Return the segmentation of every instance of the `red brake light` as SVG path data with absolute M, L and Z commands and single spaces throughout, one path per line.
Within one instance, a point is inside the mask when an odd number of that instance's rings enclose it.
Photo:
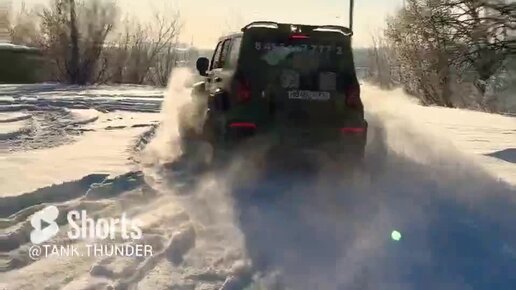
M 249 82 L 246 80 L 240 80 L 237 85 L 237 89 L 236 92 L 237 96 L 237 100 L 242 103 L 245 103 L 251 100 L 251 88 Z
M 339 129 L 341 133 L 350 134 L 360 134 L 365 132 L 365 128 L 363 127 L 344 127 Z
M 362 106 L 362 102 L 360 98 L 360 87 L 357 83 L 356 85 L 350 85 L 346 91 L 346 105 L 349 107 L 354 107 L 352 108 L 360 107 Z
M 255 129 L 257 128 L 256 124 L 247 122 L 237 122 L 229 124 L 230 128 L 242 128 Z
M 307 39 L 310 37 L 308 36 L 303 34 L 295 33 L 296 34 L 291 34 L 289 38 L 292 39 Z

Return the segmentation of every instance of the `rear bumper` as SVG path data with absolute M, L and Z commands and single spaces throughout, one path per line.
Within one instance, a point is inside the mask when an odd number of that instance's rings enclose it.
M 229 124 L 227 130 L 227 136 L 226 140 L 235 145 L 240 143 L 253 137 L 259 137 L 269 143 L 270 146 L 281 149 L 283 151 L 322 151 L 330 153 L 358 155 L 363 156 L 367 140 L 368 124 L 365 120 L 360 126 L 352 126 L 336 128 L 294 128 L 282 127 L 262 128 L 251 123 L 240 122 L 233 126 Z

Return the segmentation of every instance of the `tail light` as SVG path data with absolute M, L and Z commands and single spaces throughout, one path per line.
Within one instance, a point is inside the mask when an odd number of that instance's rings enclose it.
M 340 132 L 344 134 L 360 134 L 365 133 L 366 129 L 363 127 L 342 127 L 344 128 L 340 128 Z
M 353 85 L 349 86 L 347 90 L 346 91 L 346 104 L 348 107 L 357 108 L 362 106 L 362 102 L 360 98 L 360 87 L 357 83 Z
M 242 103 L 246 103 L 250 101 L 251 99 L 251 89 L 249 81 L 245 80 L 246 79 L 241 79 L 237 84 L 236 92 L 237 100 L 238 102 Z
M 294 33 L 290 35 L 289 38 L 292 39 L 309 39 L 309 36 L 302 34 L 298 33 Z
M 239 128 L 252 129 L 256 129 L 257 127 L 255 123 L 245 122 L 237 122 L 229 124 L 230 128 Z

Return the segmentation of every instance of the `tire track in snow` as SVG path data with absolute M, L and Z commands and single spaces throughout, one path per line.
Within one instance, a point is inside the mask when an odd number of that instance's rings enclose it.
M 5 136 L 0 133 L 0 139 L 5 140 L 5 147 L 8 147 L 10 151 L 18 151 L 38 149 L 49 148 L 71 143 L 74 139 L 85 131 L 82 127 L 89 124 L 94 123 L 99 119 L 100 112 L 92 109 L 72 109 L 51 107 L 45 108 L 41 107 L 31 112 L 31 119 L 30 126 L 26 126 L 15 132 Z
M 92 175 L 76 181 L 40 189 L 34 192 L 19 196 L 3 198 L 1 202 L 2 206 L 2 214 L 7 215 L 0 218 L 0 228 L 3 232 L 0 236 L 0 256 L 4 262 L 0 268 L 0 272 L 3 272 L 26 267 L 35 262 L 29 258 L 27 251 L 29 244 L 29 234 L 32 229 L 30 218 L 36 212 L 49 205 L 56 205 L 62 213 L 56 222 L 63 227 L 67 227 L 65 213 L 72 210 L 86 209 L 89 215 L 96 215 L 107 216 L 120 214 L 120 204 L 122 207 L 133 206 L 148 198 L 152 193 L 148 187 L 143 186 L 142 174 L 136 171 L 113 178 L 109 178 L 105 175 Z M 49 242 L 55 244 L 64 244 L 77 241 L 70 241 L 61 236 Z M 140 194 L 130 194 L 135 190 L 145 192 L 145 196 Z
M 0 123 L 7 123 L 20 121 L 30 119 L 31 117 L 31 115 L 30 114 L 18 113 L 16 114 L 0 114 Z

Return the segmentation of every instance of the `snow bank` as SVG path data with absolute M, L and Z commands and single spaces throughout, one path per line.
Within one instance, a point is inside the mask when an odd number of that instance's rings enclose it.
M 92 173 L 99 174 L 118 175 L 133 170 L 133 163 L 129 160 L 131 153 L 129 149 L 136 139 L 144 132 L 147 128 L 131 128 L 126 130 L 91 132 L 86 133 L 77 142 L 47 149 L 15 152 L 0 155 L 0 196 L 7 196 L 17 195 L 35 190 L 40 188 L 73 180 L 77 180 Z
M 94 109 L 75 109 L 70 111 L 73 117 L 73 121 L 69 124 L 72 125 L 82 125 L 94 122 L 99 119 L 100 112 Z

